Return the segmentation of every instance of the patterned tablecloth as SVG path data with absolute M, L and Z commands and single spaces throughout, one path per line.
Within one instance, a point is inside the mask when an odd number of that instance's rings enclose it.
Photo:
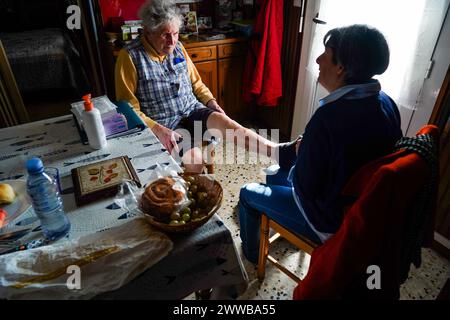
M 44 165 L 58 168 L 60 173 L 62 194 L 65 211 L 72 224 L 70 233 L 66 239 L 59 240 L 73 239 L 117 226 L 134 218 L 133 214 L 117 206 L 111 198 L 97 201 L 78 208 L 75 203 L 71 173 L 71 169 L 83 165 L 124 155 L 129 156 L 142 184 L 146 183 L 157 163 L 161 165 L 169 166 L 176 171 L 181 171 L 180 167 L 160 143 L 151 130 L 146 129 L 141 132 L 109 140 L 107 147 L 101 150 L 92 150 L 89 146 L 81 144 L 72 116 L 64 116 L 4 129 L 0 129 L 0 182 L 11 180 L 26 180 L 25 161 L 33 156 L 38 156 L 43 160 Z M 118 297 L 122 298 L 179 299 L 197 290 L 215 287 L 222 287 L 219 291 L 228 295 L 219 298 L 233 297 L 247 284 L 247 276 L 235 248 L 230 232 L 217 214 L 202 227 L 187 235 L 168 235 L 174 243 L 174 248 L 169 255 L 123 288 L 104 295 L 103 298 Z M 21 229 L 30 229 L 19 241 L 25 243 L 40 243 L 43 237 L 39 221 L 30 206 L 17 218 L 1 230 L 0 234 Z

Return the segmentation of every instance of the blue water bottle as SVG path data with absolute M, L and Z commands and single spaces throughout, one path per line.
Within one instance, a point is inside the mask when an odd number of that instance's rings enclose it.
M 44 236 L 49 240 L 56 240 L 68 234 L 71 226 L 69 221 L 65 214 L 61 197 L 58 190 L 57 183 L 54 179 L 44 172 L 44 167 L 41 159 L 35 157 L 27 161 L 26 166 L 29 175 L 27 181 L 27 192 L 31 200 L 34 211 L 41 222 L 41 226 Z

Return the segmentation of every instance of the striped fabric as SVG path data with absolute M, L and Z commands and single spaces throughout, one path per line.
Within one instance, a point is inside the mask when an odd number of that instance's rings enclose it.
M 406 149 L 417 153 L 430 165 L 431 171 L 431 179 L 430 184 L 434 184 L 437 177 L 437 166 L 438 162 L 437 157 L 437 146 L 433 137 L 429 134 L 422 134 L 411 138 L 409 137 L 404 137 L 398 140 L 395 146 L 395 151 L 402 149 Z
M 178 42 L 174 52 L 166 57 L 162 63 L 161 62 L 150 59 L 141 41 L 137 39 L 124 47 L 129 53 L 136 68 L 138 77 L 136 96 L 140 103 L 141 111 L 160 124 L 170 129 L 174 129 L 182 118 L 188 116 L 193 110 L 204 107 L 197 99 L 192 90 L 192 85 L 188 73 L 187 64 L 184 56 L 182 52 L 181 44 Z

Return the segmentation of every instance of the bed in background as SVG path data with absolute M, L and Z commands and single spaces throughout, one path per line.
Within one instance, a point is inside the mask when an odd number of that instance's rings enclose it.
M 2 42 L 18 85 L 22 93 L 30 93 L 45 90 L 72 89 L 74 93 L 81 94 L 87 90 L 89 83 L 81 63 L 80 55 L 70 37 L 63 29 L 57 28 L 45 28 L 18 32 L 10 32 L 0 33 L 0 39 Z

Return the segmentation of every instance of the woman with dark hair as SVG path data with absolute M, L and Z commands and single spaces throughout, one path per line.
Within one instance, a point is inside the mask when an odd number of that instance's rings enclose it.
M 341 191 L 351 176 L 365 164 L 392 151 L 396 141 L 402 137 L 399 112 L 393 100 L 381 90 L 380 83 L 372 77 L 384 72 L 389 64 L 389 47 L 384 37 L 377 29 L 364 25 L 354 25 L 330 30 L 324 37 L 325 50 L 316 60 L 320 70 L 318 81 L 330 94 L 320 101 L 320 106 L 307 125 L 302 138 L 279 148 L 280 168 L 276 175 L 267 175 L 267 184 L 250 183 L 241 189 L 239 205 L 239 213 L 241 228 L 240 234 L 244 253 L 250 262 L 257 263 L 259 248 L 259 229 L 261 212 L 292 231 L 305 236 L 318 243 L 322 243 L 338 230 L 343 220 L 343 208 L 350 201 L 341 196 Z

